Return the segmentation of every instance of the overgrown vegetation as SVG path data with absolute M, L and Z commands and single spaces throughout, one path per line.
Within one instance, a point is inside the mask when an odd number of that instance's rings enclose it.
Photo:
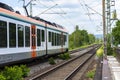
M 81 46 L 87 45 L 95 43 L 95 36 L 92 34 L 87 34 L 89 33 L 85 30 L 79 30 L 79 26 L 76 26 L 76 30 L 70 35 L 69 36 L 69 49 L 72 49 L 77 48 Z
M 112 30 L 113 42 L 116 47 L 119 43 L 120 45 L 120 21 L 119 19 L 116 23 L 116 25 Z
M 95 69 L 92 70 L 87 72 L 86 77 L 88 78 L 92 78 L 93 80 L 95 73 Z
M 52 56 L 50 59 L 49 57 L 49 64 L 53 65 L 56 64 Z
M 112 47 L 114 44 L 114 47 L 119 45 L 120 43 L 120 23 L 119 19 L 116 23 L 115 27 L 112 29 L 112 34 L 108 34 L 107 37 L 107 55 L 111 55 L 116 56 L 115 49 L 113 48 Z M 111 43 L 111 41 L 113 43 L 111 47 Z M 113 35 L 112 36 L 112 37 L 109 36 Z
M 65 60 L 71 59 L 70 58 L 70 54 L 69 53 L 66 53 L 58 55 L 59 58 Z
M 28 76 L 28 72 L 30 72 L 30 69 L 25 65 L 21 65 L 20 67 L 22 70 L 23 75 L 22 73 L 23 78 L 24 77 L 27 77 Z
M 4 70 L 0 72 L 0 80 L 23 80 L 24 77 L 28 76 L 28 74 L 30 70 L 29 67 L 28 69 L 26 65 L 21 65 L 20 67 L 18 66 L 9 67 L 5 67 L 5 69 Z
M 97 51 L 96 53 L 97 57 L 102 57 L 103 55 L 103 46 L 101 46 Z
M 0 80 L 6 80 L 6 79 L 1 73 L 0 76 Z

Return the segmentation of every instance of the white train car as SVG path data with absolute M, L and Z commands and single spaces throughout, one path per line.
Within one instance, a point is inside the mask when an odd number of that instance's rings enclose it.
M 24 16 L 14 12 L 0 7 L 0 65 L 7 64 L 15 62 L 23 61 L 25 60 L 38 58 L 43 56 L 55 54 L 62 53 L 68 51 L 68 34 L 67 30 L 63 27 L 57 24 L 53 23 L 51 23 L 47 21 L 36 20 L 32 18 Z

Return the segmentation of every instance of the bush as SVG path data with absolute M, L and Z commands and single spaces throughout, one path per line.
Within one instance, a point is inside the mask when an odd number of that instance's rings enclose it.
M 21 65 L 20 67 L 22 70 L 23 75 L 21 76 L 26 77 L 27 77 L 30 71 L 29 67 L 28 69 L 26 65 Z
M 0 76 L 0 80 L 6 80 L 6 79 L 1 73 Z
M 7 80 L 22 80 L 22 74 L 23 76 L 22 69 L 21 68 L 17 66 L 12 66 L 14 67 L 5 67 L 5 70 L 3 71 L 3 75 L 6 79 Z
M 66 54 L 60 54 L 58 57 L 61 59 L 66 60 L 70 59 L 70 54 L 68 53 L 64 53 Z
M 64 54 L 59 54 L 61 55 L 58 55 L 59 58 L 64 60 Z
M 53 58 L 51 58 L 53 57 L 49 58 L 49 64 L 53 64 L 52 65 L 56 64 Z
M 28 74 L 30 70 L 29 67 L 28 69 L 26 65 L 21 65 L 20 67 L 18 66 L 9 67 L 5 67 L 5 68 L 2 72 L 1 70 L 0 76 L 0 80 L 23 80 L 23 76 L 24 77 L 28 76 Z
M 90 78 L 94 78 L 95 72 L 95 70 L 90 70 L 92 71 L 88 71 L 86 75 L 86 77 Z
M 110 44 L 108 44 L 107 47 L 107 55 L 112 55 L 113 54 L 113 50 Z
M 101 48 L 96 51 L 98 52 L 96 52 L 98 57 L 102 57 L 103 55 L 103 48 Z
M 64 55 L 65 59 L 66 60 L 70 59 L 70 54 L 69 53 L 65 53 Z

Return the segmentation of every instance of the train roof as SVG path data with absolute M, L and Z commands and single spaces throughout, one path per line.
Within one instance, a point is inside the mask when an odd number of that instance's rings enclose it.
M 63 26 L 60 25 L 55 23 L 50 22 L 39 17 L 31 17 L 34 19 L 38 20 L 42 22 L 44 22 L 53 26 L 58 27 L 63 29 Z
M 1 2 L 0 3 L 0 7 L 8 10 L 14 12 L 13 8 L 9 6 L 8 5 Z
M 47 21 L 39 17 L 29 17 L 19 14 L 15 13 L 13 9 L 11 8 L 10 7 L 6 9 L 7 8 L 3 8 L 3 6 L 1 7 L 0 8 L 0 15 L 11 18 L 22 21 L 27 22 L 33 24 L 40 25 L 48 28 L 57 30 L 62 31 L 68 33 L 66 29 L 60 25 L 58 25 L 58 24 Z M 1 6 L 1 4 L 6 6 L 6 4 L 0 3 L 0 7 Z M 7 4 L 7 6 L 8 6 L 8 5 Z M 46 27 L 46 25 L 47 25 L 47 26 Z

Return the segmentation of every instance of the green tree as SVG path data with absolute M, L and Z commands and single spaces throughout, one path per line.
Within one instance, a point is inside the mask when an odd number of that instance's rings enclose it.
M 81 33 L 78 26 L 76 26 L 76 30 L 69 36 L 69 47 L 73 49 L 73 48 L 78 47 L 81 45 Z
M 95 42 L 95 38 L 93 34 L 87 34 L 89 33 L 85 30 L 79 30 L 79 26 L 77 24 L 76 29 L 73 33 L 69 35 L 69 48 L 74 49 L 72 48 L 81 47 L 79 46 L 90 44 Z
M 95 36 L 92 34 L 87 35 L 89 36 L 89 44 L 91 44 L 95 42 Z
M 84 45 L 89 44 L 89 39 L 88 32 L 85 30 L 81 30 L 81 33 L 82 37 L 81 35 L 82 39 L 82 44 Z
M 116 45 L 120 44 L 120 21 L 117 21 L 116 24 L 116 28 L 115 26 L 112 30 L 112 33 L 114 41 L 113 40 L 114 45 L 118 46 Z
M 111 34 L 107 34 L 107 55 L 112 55 L 113 54 L 113 50 L 111 46 L 111 39 L 110 38 Z

